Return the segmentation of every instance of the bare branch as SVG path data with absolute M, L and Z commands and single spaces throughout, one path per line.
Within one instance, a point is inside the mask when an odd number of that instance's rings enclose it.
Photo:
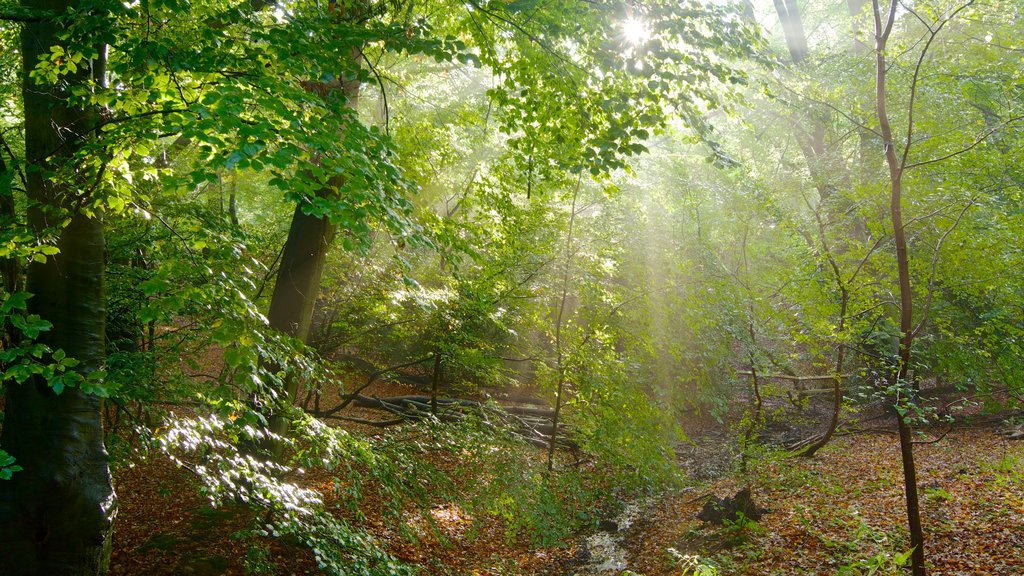
M 934 29 L 925 25 L 929 32 L 929 37 L 919 55 L 914 71 L 910 86 L 910 95 L 907 116 L 907 131 L 904 148 L 900 161 L 899 168 L 901 172 L 905 170 L 908 156 L 910 151 L 914 126 L 914 115 L 919 76 L 925 58 L 932 43 L 944 26 L 949 22 L 959 13 L 971 5 L 975 0 L 969 0 L 957 8 L 946 18 L 941 21 Z M 920 18 L 915 12 L 915 17 Z
M 961 210 L 954 222 L 940 237 L 936 244 L 931 265 L 931 269 L 926 298 L 923 309 L 923 315 L 917 326 L 912 332 L 915 338 L 925 325 L 928 319 L 934 294 L 937 266 L 942 245 L 946 239 L 957 227 L 966 213 L 976 202 L 977 198 L 972 198 L 970 202 Z
M 951 153 L 935 158 L 924 161 L 908 164 L 903 167 L 904 171 L 914 168 L 940 162 L 954 157 L 967 152 L 978 146 L 990 136 L 1002 128 L 1017 121 L 1024 119 L 1024 115 L 1019 115 L 1010 118 L 1001 124 L 990 128 L 986 130 L 978 136 L 972 144 Z

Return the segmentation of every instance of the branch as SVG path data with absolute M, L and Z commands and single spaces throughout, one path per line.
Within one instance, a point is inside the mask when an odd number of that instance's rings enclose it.
M 27 180 L 18 160 L 11 149 L 2 132 L 0 132 L 0 145 L 11 159 L 14 168 L 17 172 L 24 188 L 28 188 Z
M 943 161 L 967 152 L 978 146 L 994 133 L 1012 123 L 1024 119 L 1024 115 L 1018 115 L 1011 118 L 999 125 L 988 129 L 979 135 L 972 144 L 957 151 L 932 159 L 905 165 L 903 169 L 905 171 L 914 168 Z
M 390 118 L 388 98 L 383 80 L 378 70 L 366 56 L 361 47 L 356 47 L 360 55 L 361 59 L 365 62 L 376 79 L 381 92 L 382 98 L 385 129 L 385 133 L 390 137 Z
M 938 437 L 934 439 L 926 441 L 913 441 L 912 444 L 916 445 L 931 444 L 936 443 L 944 439 L 949 433 L 953 429 L 953 425 L 949 425 L 945 431 Z
M 412 361 L 384 368 L 371 373 L 360 387 L 348 394 L 346 399 L 339 405 L 327 410 L 322 411 L 317 413 L 318 416 L 323 417 L 330 416 L 344 409 L 359 397 L 361 392 L 367 388 L 373 383 L 382 375 L 396 370 L 401 368 L 410 367 L 427 361 L 433 358 L 433 355 Z
M 760 378 L 788 380 L 800 382 L 801 381 L 815 381 L 832 380 L 836 378 L 849 378 L 854 376 L 850 374 L 811 376 L 794 376 L 783 374 L 769 374 L 759 373 L 756 375 Z M 754 374 L 749 371 L 738 371 L 734 373 L 743 376 L 753 376 Z
M 933 29 L 925 25 L 929 32 L 929 37 L 919 56 L 915 67 L 910 86 L 911 91 L 908 106 L 907 134 L 904 148 L 900 162 L 900 172 L 904 172 L 911 145 L 914 126 L 914 115 L 919 75 L 925 57 L 933 41 L 945 25 L 949 22 L 960 12 L 973 4 L 974 0 L 969 0 L 956 9 Z M 921 18 L 914 12 L 915 17 Z
M 880 235 L 869 250 L 861 260 L 846 284 L 851 284 L 856 278 L 873 253 L 881 246 L 886 237 L 885 233 Z
M 361 418 L 338 415 L 325 415 L 320 417 L 368 425 L 380 428 L 384 428 L 389 426 L 401 424 L 407 422 L 409 419 L 405 417 L 401 417 L 389 420 L 373 420 Z
M 782 88 L 787 91 L 800 98 L 822 106 L 824 106 L 837 113 L 858 128 L 871 133 L 878 137 L 882 137 L 880 133 L 868 125 L 859 121 L 850 114 L 831 103 L 824 100 L 820 100 L 799 92 L 783 83 Z
M 912 333 L 915 338 L 921 330 L 928 319 L 933 298 L 934 292 L 937 267 L 940 251 L 943 243 L 946 239 L 957 227 L 968 210 L 975 204 L 976 200 L 972 198 L 970 202 L 961 210 L 954 222 L 941 236 L 937 242 L 934 251 L 931 266 L 931 270 L 923 315 L 919 323 Z

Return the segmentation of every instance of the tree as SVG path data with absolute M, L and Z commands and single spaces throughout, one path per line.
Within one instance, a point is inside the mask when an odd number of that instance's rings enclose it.
M 73 97 L 75 89 L 104 84 L 106 72 L 106 47 L 96 45 L 83 62 L 83 54 L 67 55 L 83 64 L 56 81 L 39 62 L 57 64 L 64 25 L 53 17 L 41 17 L 24 25 L 21 44 L 25 142 L 26 195 L 30 203 L 28 221 L 37 238 L 54 238 L 58 254 L 34 259 L 27 272 L 28 311 L 48 323 L 40 339 L 62 373 L 21 378 L 21 383 L 7 382 L 4 426 L 0 443 L 17 461 L 22 470 L 0 485 L 0 550 L 10 571 L 17 574 L 102 574 L 107 566 L 116 503 L 103 438 L 99 397 L 85 385 L 104 368 L 104 235 L 101 211 L 89 205 L 91 173 L 87 170 L 70 179 L 77 151 L 95 127 L 98 115 Z M 83 7 L 83 2 L 42 1 L 26 3 L 28 10 L 62 13 Z
M 921 79 L 934 42 L 946 26 L 972 6 L 973 0 L 950 7 L 941 6 L 931 22 L 913 9 L 909 12 L 924 29 L 922 44 L 908 82 L 909 95 L 904 110 L 906 119 L 902 138 L 897 137 L 890 118 L 889 106 L 892 96 L 889 86 L 890 64 L 887 59 L 887 52 L 898 13 L 899 3 L 895 0 L 886 7 L 874 0 L 872 4 L 875 38 L 875 113 L 884 146 L 886 164 L 888 168 L 890 195 L 890 219 L 893 232 L 899 296 L 899 334 L 898 361 L 892 372 L 891 389 L 894 393 L 904 477 L 908 525 L 912 549 L 912 570 L 915 576 L 926 575 L 924 536 L 921 520 L 913 447 L 913 418 L 917 412 L 917 395 L 920 391 L 912 362 L 914 341 L 928 319 L 934 288 L 934 270 L 944 240 L 960 222 L 967 210 L 974 204 L 974 199 L 967 203 L 949 229 L 936 242 L 923 312 L 915 325 L 911 264 L 903 212 L 905 199 L 904 186 L 906 173 L 911 169 L 944 161 L 969 151 L 993 133 L 991 129 L 982 133 L 974 143 L 936 158 L 910 163 L 910 155 L 915 143 L 916 116 Z

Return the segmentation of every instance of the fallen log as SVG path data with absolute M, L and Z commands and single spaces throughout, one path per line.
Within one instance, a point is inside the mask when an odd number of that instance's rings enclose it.
M 468 412 L 478 414 L 489 428 L 503 429 L 514 437 L 535 446 L 546 448 L 551 444 L 551 436 L 554 431 L 553 419 L 544 415 L 553 412 L 542 408 L 488 405 L 476 401 L 456 398 L 437 398 L 437 405 L 441 410 L 436 414 L 432 414 L 430 397 L 417 395 L 389 397 L 366 396 L 357 392 L 341 396 L 342 404 L 329 409 L 309 411 L 314 416 L 342 421 L 348 421 L 383 428 L 432 416 L 447 422 L 462 421 Z M 385 411 L 397 417 L 387 420 L 373 420 L 336 414 L 349 405 Z M 580 447 L 568 437 L 572 428 L 564 423 L 558 423 L 555 447 L 576 451 Z M 492 422 L 489 416 L 497 418 L 498 422 Z

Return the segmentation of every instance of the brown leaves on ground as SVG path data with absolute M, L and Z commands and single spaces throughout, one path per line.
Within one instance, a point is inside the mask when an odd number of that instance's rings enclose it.
M 156 452 L 146 459 L 138 458 L 114 471 L 120 509 L 116 522 L 110 573 L 115 576 L 140 575 L 244 575 L 261 568 L 265 574 L 297 575 L 321 573 L 310 551 L 297 543 L 272 538 L 241 535 L 253 525 L 253 512 L 242 506 L 213 507 L 199 494 L 195 477 Z M 310 470 L 292 480 L 319 492 L 327 510 L 370 532 L 396 559 L 422 567 L 425 574 L 440 575 L 559 574 L 573 550 L 563 547 L 537 548 L 526 538 L 509 538 L 505 524 L 497 518 L 471 518 L 458 505 L 438 499 L 423 509 L 408 504 L 403 511 L 404 531 L 386 516 L 386 496 L 369 483 L 360 490 L 359 510 L 365 517 L 357 519 L 344 495 L 336 490 L 335 475 L 325 470 Z M 445 450 L 424 450 L 419 456 L 438 469 L 452 472 L 459 456 Z M 414 389 L 400 384 L 377 382 L 366 393 L 379 396 L 416 394 Z M 378 435 L 396 432 L 352 423 L 343 423 L 343 427 L 357 434 Z M 351 407 L 344 413 L 370 419 L 380 417 L 380 412 Z M 340 401 L 337 390 L 327 386 L 324 407 Z
M 861 435 L 837 440 L 814 459 L 767 460 L 754 469 L 749 479 L 757 503 L 772 510 L 756 525 L 743 524 L 714 529 L 695 519 L 704 502 L 703 494 L 732 495 L 740 484 L 735 478 L 717 482 L 698 496 L 692 492 L 665 499 L 631 535 L 631 569 L 649 576 L 681 573 L 668 548 L 681 554 L 702 556 L 719 568 L 718 574 L 765 575 L 901 574 L 891 559 L 908 548 L 902 474 L 897 437 L 884 435 Z M 1004 440 L 988 430 L 964 430 L 950 434 L 940 442 L 915 446 L 930 575 L 1024 575 L 1024 444 Z

